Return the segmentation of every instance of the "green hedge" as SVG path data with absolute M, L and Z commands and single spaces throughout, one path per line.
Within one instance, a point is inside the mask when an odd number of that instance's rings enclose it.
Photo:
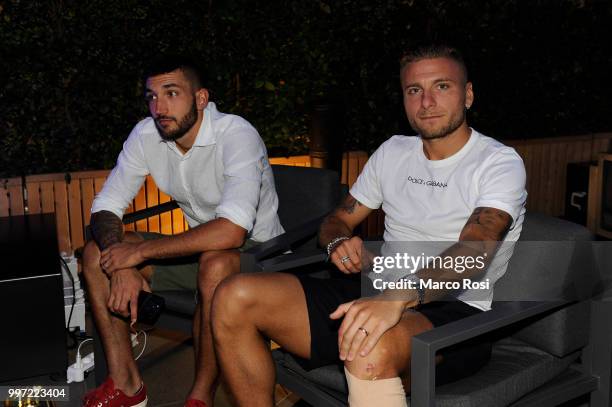
M 540 137 L 611 130 L 609 75 L 612 55 L 604 38 L 612 38 L 610 2 L 593 0 L 524 1 L 422 0 L 253 1 L 243 0 L 173 1 L 106 0 L 102 1 L 50 0 L 44 1 L 0 0 L 0 176 L 47 172 L 111 168 L 123 141 L 136 121 L 147 115 L 142 96 L 140 75 L 144 62 L 160 52 L 195 54 L 207 68 L 212 96 L 222 110 L 243 115 L 256 126 L 274 155 L 300 153 L 307 151 L 308 113 L 316 100 L 332 98 L 344 111 L 345 147 L 371 150 L 393 133 L 410 131 L 404 117 L 399 90 L 397 61 L 404 48 L 425 38 L 451 39 L 463 48 L 470 63 L 477 98 L 469 120 L 476 128 L 496 137 Z

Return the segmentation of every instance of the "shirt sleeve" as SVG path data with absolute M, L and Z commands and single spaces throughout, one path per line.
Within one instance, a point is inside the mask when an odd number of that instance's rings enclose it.
M 263 142 L 254 128 L 247 126 L 242 126 L 231 134 L 226 135 L 222 141 L 222 155 L 224 183 L 221 200 L 216 209 L 216 218 L 222 217 L 227 219 L 250 232 L 254 226 L 260 195 L 264 165 L 267 158 Z
M 123 144 L 123 148 L 118 157 L 116 165 L 113 169 L 105 182 L 103 187 L 99 194 L 97 194 L 92 205 L 91 213 L 95 213 L 104 210 L 109 211 L 122 218 L 124 212 L 140 189 L 143 183 L 145 178 L 149 173 L 145 160 L 144 153 L 140 137 L 140 124 L 133 129 L 128 138 Z
M 526 174 L 524 165 L 520 156 L 512 148 L 507 148 L 500 151 L 491 157 L 490 161 L 483 166 L 479 184 L 479 196 L 475 207 L 489 207 L 499 209 L 504 211 L 511 215 L 513 221 L 512 228 L 520 215 L 527 199 L 527 193 L 525 189 L 526 181 Z
M 371 209 L 376 209 L 380 207 L 383 201 L 383 195 L 380 181 L 382 178 L 382 165 L 384 158 L 384 144 L 377 149 L 367 161 L 362 171 L 353 185 L 350 190 L 350 194 L 361 203 Z

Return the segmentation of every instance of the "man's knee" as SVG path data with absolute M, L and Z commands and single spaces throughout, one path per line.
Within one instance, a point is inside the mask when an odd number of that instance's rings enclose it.
M 83 263 L 83 272 L 86 278 L 88 278 L 90 273 L 99 272 L 101 271 L 100 264 L 100 251 L 96 242 L 92 240 L 87 242 L 83 250 L 83 255 L 82 259 Z
M 358 356 L 352 361 L 345 361 L 345 373 L 349 389 L 349 404 L 356 407 L 376 405 L 381 405 L 397 407 L 406 407 L 405 391 L 400 377 L 410 366 L 410 343 L 412 335 L 411 331 L 397 326 L 384 334 L 369 354 L 364 357 Z
M 199 259 L 198 282 L 198 288 L 203 295 L 211 295 L 219 284 L 223 280 L 230 275 L 239 272 L 239 254 L 234 251 L 215 251 L 213 252 L 206 252 L 201 255 Z
M 214 298 L 215 310 L 220 315 L 231 315 L 232 317 L 242 315 L 254 306 L 258 297 L 254 290 L 253 285 L 248 283 L 251 276 L 239 274 L 228 278 L 221 283 L 216 292 Z
M 395 377 L 399 376 L 398 356 L 398 352 L 404 354 L 406 350 L 400 349 L 404 344 L 400 341 L 394 341 L 391 335 L 384 334 L 380 339 L 374 348 L 364 357 L 358 355 L 351 361 L 345 361 L 345 367 L 356 377 L 360 379 L 373 380 Z M 408 346 L 410 339 L 408 338 L 404 346 Z
M 252 285 L 248 281 L 250 276 L 239 274 L 225 279 L 218 287 L 214 295 L 212 313 L 213 325 L 218 328 L 226 328 L 230 325 L 237 323 L 245 318 L 248 318 L 249 311 L 253 309 L 258 297 L 254 291 Z

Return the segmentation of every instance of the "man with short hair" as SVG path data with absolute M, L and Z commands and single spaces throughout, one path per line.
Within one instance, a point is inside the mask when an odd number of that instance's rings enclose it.
M 417 137 L 395 136 L 384 142 L 370 158 L 344 203 L 326 218 L 320 229 L 319 242 L 327 249 L 331 262 L 343 273 L 326 280 L 288 274 L 239 275 L 226 280 L 217 290 L 213 306 L 213 330 L 221 369 L 240 406 L 272 406 L 273 400 L 274 368 L 263 337 L 270 338 L 295 355 L 306 369 L 343 361 L 349 389 L 349 405 L 354 406 L 406 406 L 405 392 L 410 390 L 410 345 L 412 337 L 434 327 L 490 309 L 493 283 L 505 272 L 512 250 L 512 245 L 499 246 L 499 241 L 517 241 L 521 230 L 526 197 L 524 165 L 514 150 L 468 127 L 465 114 L 474 101 L 474 92 L 463 59 L 457 50 L 447 46 L 433 45 L 415 49 L 402 59 L 400 72 L 405 111 Z M 404 279 L 417 284 L 381 292 L 374 297 L 362 298 L 359 275 L 367 260 L 361 239 L 352 232 L 373 210 L 382 206 L 386 215 L 384 238 L 385 242 L 448 242 L 440 256 L 456 260 L 462 269 L 444 265 L 433 267 L 427 265 Z M 471 343 L 440 354 L 438 383 L 451 381 L 478 370 L 490 357 L 490 344 Z M 474 293 L 472 289 L 455 294 L 457 301 L 447 301 L 450 291 L 422 288 L 418 281 L 455 282 L 465 278 L 489 282 L 490 288 Z M 458 261 L 467 256 L 484 259 L 487 269 Z
M 219 112 L 203 85 L 202 78 L 193 62 L 181 58 L 165 57 L 156 62 L 146 74 L 145 96 L 151 116 L 138 123 L 124 144 L 115 167 L 92 205 L 91 228 L 94 239 L 87 244 L 84 251 L 84 271 L 90 303 L 103 344 L 110 374 L 101 386 L 85 396 L 84 405 L 129 406 L 145 407 L 147 401 L 146 389 L 132 355 L 129 331 L 137 316 L 138 295 L 141 290 L 197 289 L 197 302 L 193 329 L 196 360 L 196 377 L 186 403 L 192 407 L 212 406 L 218 379 L 218 372 L 212 340 L 210 320 L 210 309 L 215 288 L 224 278 L 239 271 L 239 249 L 246 245 L 267 240 L 284 232 L 277 216 L 278 201 L 264 143 L 254 128 L 240 117 Z M 160 190 L 172 196 L 178 203 L 190 227 L 185 233 L 172 236 L 123 232 L 121 217 L 149 173 Z M 179 258 L 174 266 L 166 264 L 173 258 Z M 162 258 L 165 265 L 155 263 Z

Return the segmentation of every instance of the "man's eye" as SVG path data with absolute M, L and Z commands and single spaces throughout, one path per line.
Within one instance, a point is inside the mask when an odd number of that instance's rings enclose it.
M 412 95 L 416 94 L 421 90 L 418 88 L 408 88 L 406 91 L 406 92 L 408 95 Z
M 167 93 L 168 96 L 174 97 L 178 96 L 178 92 L 173 90 L 169 91 Z
M 440 83 L 438 86 L 438 88 L 442 90 L 446 90 L 450 88 L 449 84 L 445 83 Z
M 149 94 L 145 95 L 145 100 L 146 102 L 150 102 L 157 99 L 157 96 L 152 94 Z

